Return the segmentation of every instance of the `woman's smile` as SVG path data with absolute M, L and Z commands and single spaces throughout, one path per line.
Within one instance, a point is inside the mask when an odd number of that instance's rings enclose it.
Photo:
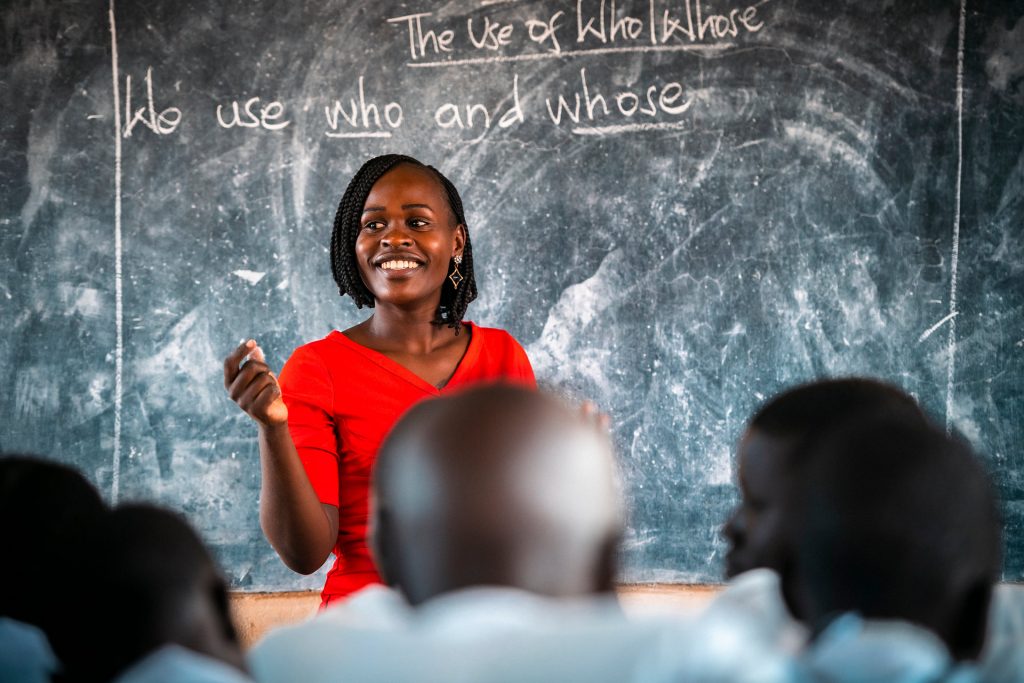
M 418 269 L 421 266 L 418 262 L 406 260 L 387 260 L 380 263 L 378 267 L 385 271 L 410 271 Z
M 364 283 L 379 303 L 406 305 L 439 300 L 454 255 L 461 252 L 464 236 L 461 226 L 455 222 L 442 186 L 429 171 L 403 163 L 382 176 L 373 186 L 363 207 L 361 226 L 355 245 L 356 257 Z

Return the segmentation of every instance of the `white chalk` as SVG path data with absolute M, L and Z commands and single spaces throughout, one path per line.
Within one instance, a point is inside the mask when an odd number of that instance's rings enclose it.
M 122 238 L 122 154 L 120 108 L 119 72 L 114 0 L 110 0 L 109 11 L 109 20 L 111 41 L 115 142 L 115 214 L 114 218 L 115 286 L 115 326 L 116 330 L 115 353 L 114 422 L 111 494 L 111 504 L 117 504 L 119 496 L 123 391 L 123 277 L 122 263 L 123 259 Z
M 955 372 L 955 359 L 957 347 L 956 328 L 958 266 L 959 256 L 960 222 L 963 157 L 963 82 L 966 18 L 966 0 L 961 0 L 959 18 L 956 87 L 957 131 L 958 159 L 954 195 L 955 201 L 952 246 L 950 292 L 949 310 L 951 315 L 948 336 L 947 383 L 945 414 L 945 422 L 947 434 L 952 428 L 953 399 Z
M 249 270 L 241 269 L 232 272 L 232 274 L 254 285 L 261 281 L 267 273 Z

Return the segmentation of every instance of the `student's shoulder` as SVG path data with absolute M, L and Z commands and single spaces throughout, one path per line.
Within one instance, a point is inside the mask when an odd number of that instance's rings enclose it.
M 188 681 L 192 683 L 252 683 L 251 679 L 227 663 L 177 645 L 172 644 L 161 647 L 134 664 L 119 677 L 115 679 L 115 683 L 162 683 L 168 681 Z
M 412 609 L 398 591 L 379 585 L 371 585 L 332 605 L 306 621 L 273 629 L 247 652 L 247 661 L 254 678 L 262 683 L 309 680 L 324 680 L 324 671 L 343 671 L 363 658 L 359 651 L 359 644 L 372 643 L 379 645 L 387 643 L 394 634 L 405 631 L 412 620 Z

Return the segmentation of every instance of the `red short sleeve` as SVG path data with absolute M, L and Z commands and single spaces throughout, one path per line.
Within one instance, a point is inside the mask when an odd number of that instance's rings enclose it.
M 520 385 L 530 388 L 536 388 L 536 382 L 532 366 L 522 346 L 507 332 L 501 329 L 480 327 L 473 325 L 473 332 L 477 342 L 475 355 L 467 354 L 463 361 L 463 372 L 457 373 L 460 383 L 473 384 L 481 382 L 494 381 Z
M 291 437 L 315 492 L 322 503 L 339 506 L 339 453 L 334 415 L 334 389 L 331 377 L 323 361 L 315 351 L 306 347 L 299 347 L 281 370 L 279 381 L 284 401 L 288 409 L 288 424 Z
M 511 362 L 511 366 L 509 375 L 511 381 L 521 384 L 530 388 L 537 388 L 536 380 L 532 366 L 525 351 L 517 341 L 509 335 Z

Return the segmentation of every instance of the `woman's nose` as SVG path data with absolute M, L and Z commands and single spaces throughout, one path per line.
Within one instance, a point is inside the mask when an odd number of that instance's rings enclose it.
M 388 247 L 411 246 L 412 240 L 409 234 L 401 228 L 389 228 L 381 238 L 381 245 Z

